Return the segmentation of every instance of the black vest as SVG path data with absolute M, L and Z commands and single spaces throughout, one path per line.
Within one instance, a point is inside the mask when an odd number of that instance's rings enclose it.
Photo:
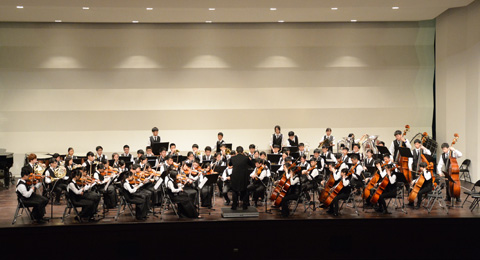
M 288 141 L 291 147 L 292 146 L 298 146 L 298 138 L 299 137 L 295 136 L 293 142 L 289 137 Z
M 394 145 L 394 153 L 393 157 L 395 161 L 396 160 L 400 145 L 398 144 L 397 140 L 395 140 L 393 141 Z M 402 147 L 406 147 L 406 143 L 402 141 L 401 144 Z
M 19 181 L 17 185 L 16 184 L 17 190 L 20 185 L 24 185 L 27 191 L 28 191 L 28 187 L 26 183 L 22 181 Z M 26 200 L 29 198 L 24 197 L 21 193 L 17 191 L 16 194 L 22 198 L 22 200 Z
M 156 142 L 154 139 L 154 136 L 150 136 L 150 146 L 153 147 L 153 144 L 156 143 L 160 143 L 161 141 L 161 140 L 160 136 L 155 137 L 157 138 Z
M 375 161 L 372 156 L 370 163 L 368 163 L 368 158 L 364 159 L 364 163 L 366 167 L 372 167 L 376 166 L 374 164 L 374 162 Z
M 82 199 L 82 196 L 80 195 L 75 194 L 70 188 L 69 190 L 69 194 L 71 199 L 75 201 L 78 201 Z M 79 186 L 72 180 L 72 182 L 77 189 L 80 190 Z
M 283 135 L 281 134 L 280 133 L 278 139 L 275 134 L 273 134 L 272 139 L 272 148 L 275 145 L 279 145 L 281 149 L 282 146 L 282 143 Z
M 219 153 L 220 152 L 220 148 L 221 144 L 225 143 L 226 142 L 222 139 L 221 141 L 217 141 L 216 144 L 216 152 Z

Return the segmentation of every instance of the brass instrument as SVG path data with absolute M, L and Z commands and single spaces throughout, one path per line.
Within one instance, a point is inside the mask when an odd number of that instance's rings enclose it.
M 35 176 L 36 175 L 43 175 L 43 173 L 44 173 L 46 169 L 44 164 L 36 163 L 38 164 L 35 164 L 33 168 Z
M 226 155 L 230 155 L 231 154 L 231 150 L 228 148 L 226 148 L 225 153 Z
M 64 166 L 60 166 L 58 167 L 54 170 L 54 174 L 56 179 L 61 179 L 65 177 L 66 175 L 66 168 Z

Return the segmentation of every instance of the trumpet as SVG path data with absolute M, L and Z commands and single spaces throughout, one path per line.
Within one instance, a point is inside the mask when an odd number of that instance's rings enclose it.
M 230 155 L 231 154 L 231 150 L 228 148 L 226 148 L 225 153 L 226 155 Z

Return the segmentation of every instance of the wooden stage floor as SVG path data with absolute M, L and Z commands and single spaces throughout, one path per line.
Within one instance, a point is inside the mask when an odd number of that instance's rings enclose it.
M 71 245 L 77 241 L 89 241 L 89 245 L 111 246 L 114 251 L 109 251 L 107 257 L 114 257 L 118 259 L 130 259 L 140 256 L 148 257 L 156 254 L 151 248 L 157 245 L 168 251 L 163 253 L 167 257 L 184 258 L 198 257 L 198 252 L 214 247 L 209 256 L 232 259 L 258 258 L 267 259 L 318 258 L 319 255 L 330 258 L 353 259 L 397 259 L 411 257 L 411 252 L 417 252 L 414 258 L 450 258 L 475 259 L 478 237 L 480 229 L 480 209 L 470 213 L 468 201 L 463 208 L 450 208 L 448 214 L 436 204 L 430 215 L 426 209 L 414 210 L 407 207 L 407 214 L 390 206 L 391 215 L 384 215 L 371 210 L 364 212 L 360 207 L 358 216 L 351 207 L 343 209 L 340 216 L 336 217 L 328 214 L 322 209 L 304 212 L 304 205 L 300 204 L 295 214 L 287 218 L 281 218 L 279 210 L 272 210 L 272 214 L 266 213 L 263 206 L 258 206 L 259 218 L 222 218 L 221 211 L 224 202 L 222 198 L 216 197 L 215 210 L 201 209 L 201 219 L 178 219 L 170 209 L 162 218 L 150 216 L 146 221 L 137 221 L 127 213 L 123 213 L 116 222 L 112 217 L 116 214 L 116 210 L 111 210 L 105 219 L 95 222 L 77 224 L 70 215 L 63 224 L 61 219 L 53 219 L 45 224 L 31 224 L 26 215 L 18 218 L 16 225 L 11 224 L 17 204 L 15 190 L 0 190 L 0 244 L 10 246 L 12 250 L 22 250 L 23 246 L 18 243 L 22 237 L 32 239 L 38 244 L 45 243 L 56 247 L 55 251 L 68 253 Z M 66 205 L 62 199 L 62 205 L 53 206 L 53 218 L 61 218 Z M 387 256 L 395 243 L 411 249 Z M 130 245 L 137 249 L 135 254 L 125 253 L 122 245 Z M 357 254 L 372 246 L 372 238 L 376 240 L 375 249 L 367 254 Z M 295 250 L 291 251 L 285 250 L 287 240 Z M 50 217 L 50 205 L 48 205 L 46 217 Z M 465 183 L 461 185 L 469 189 L 472 184 Z M 376 247 L 385 243 L 386 247 Z M 424 246 L 429 246 L 427 250 L 423 250 Z M 462 193 L 462 201 L 466 197 Z

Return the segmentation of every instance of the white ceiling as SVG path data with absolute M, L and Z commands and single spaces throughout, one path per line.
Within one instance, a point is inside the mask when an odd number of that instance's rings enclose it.
M 433 19 L 448 9 L 467 5 L 476 0 L 0 0 L 0 22 L 53 22 L 58 19 L 64 22 L 93 23 L 130 23 L 135 20 L 141 23 L 204 23 L 209 20 L 215 23 L 239 23 L 262 22 L 341 22 L 355 20 L 359 22 L 376 21 L 416 21 Z M 82 7 L 89 7 L 89 10 L 83 10 Z M 391 8 L 395 6 L 400 8 L 396 10 Z M 147 6 L 154 10 L 146 10 Z M 270 8 L 278 8 L 272 12 Z M 24 6 L 19 10 L 17 6 Z M 332 10 L 333 6 L 339 10 Z M 214 11 L 208 10 L 215 7 Z

